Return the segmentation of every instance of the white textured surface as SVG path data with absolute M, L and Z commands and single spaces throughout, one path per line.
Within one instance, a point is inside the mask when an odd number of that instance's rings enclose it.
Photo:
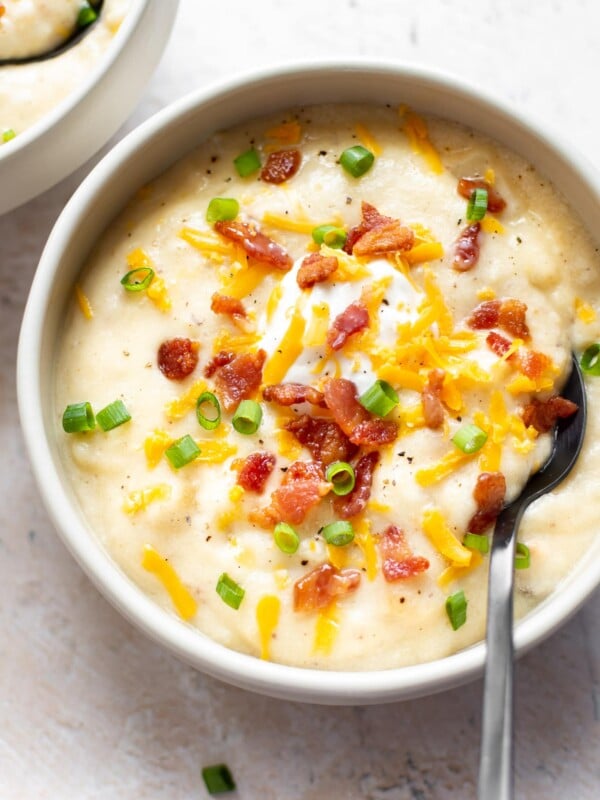
M 0 799 L 128 800 L 207 797 L 200 778 L 200 766 L 225 760 L 235 772 L 240 800 L 304 800 L 326 798 L 385 800 L 468 800 L 475 797 L 481 685 L 477 683 L 431 698 L 383 707 L 330 709 L 273 701 L 226 687 L 185 667 L 132 629 L 96 592 L 53 533 L 34 487 L 18 429 L 14 380 L 17 333 L 27 292 L 42 246 L 59 212 L 86 172 L 86 167 L 43 196 L 0 220 L 0 424 L 3 459 L 0 486 Z M 181 0 L 180 16 L 164 60 L 125 131 L 173 99 L 212 80 L 246 69 L 294 58 L 362 55 L 427 63 L 467 77 L 478 76 L 485 87 L 561 131 L 599 167 L 600 113 L 597 102 L 599 4 L 594 0 L 563 0 L 527 4 L 514 0 L 481 0 L 473 5 L 456 0 L 377 0 L 231 1 L 218 4 Z M 518 668 L 517 790 L 518 798 L 592 800 L 600 797 L 600 597 L 599 593 L 561 631 L 522 660 Z

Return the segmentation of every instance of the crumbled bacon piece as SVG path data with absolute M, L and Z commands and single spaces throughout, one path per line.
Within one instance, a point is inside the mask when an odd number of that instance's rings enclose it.
M 338 350 L 342 348 L 350 336 L 367 328 L 369 324 L 369 316 L 367 308 L 359 301 L 355 301 L 347 307 L 344 311 L 337 315 L 327 333 L 327 343 L 334 350 Z
M 214 374 L 217 391 L 224 407 L 228 411 L 232 411 L 242 399 L 247 399 L 258 390 L 262 379 L 262 368 L 266 359 L 266 352 L 261 349 L 254 353 L 242 354 L 238 355 L 224 351 L 216 355 L 205 369 L 205 374 L 208 378 Z
M 378 544 L 382 558 L 382 570 L 385 580 L 389 582 L 410 578 L 427 570 L 430 566 L 429 561 L 425 557 L 413 555 L 403 531 L 393 524 L 387 527 L 379 536 Z
M 334 511 L 336 515 L 346 520 L 355 516 L 363 511 L 371 495 L 373 476 L 375 468 L 379 462 L 380 457 L 378 452 L 373 451 L 361 457 L 354 466 L 355 476 L 355 485 L 353 489 L 349 494 L 342 496 L 336 496 L 333 503 Z
M 275 184 L 280 184 L 294 176 L 297 172 L 301 164 L 301 154 L 299 150 L 295 149 L 287 149 L 278 151 L 269 154 L 266 162 L 261 171 L 261 178 L 263 181 Z
M 163 342 L 159 347 L 157 359 L 160 371 L 170 380 L 182 380 L 193 372 L 198 362 L 198 356 L 199 344 L 187 338 L 174 338 Z
M 336 422 L 352 443 L 369 447 L 378 447 L 390 443 L 396 439 L 398 434 L 398 425 L 394 422 L 372 417 L 368 411 L 358 402 L 355 384 L 347 379 L 339 378 L 332 378 L 325 383 L 324 390 L 325 400 Z
M 374 228 L 362 235 L 353 247 L 353 254 L 359 256 L 370 256 L 395 252 L 402 252 L 411 249 L 414 243 L 414 232 L 409 228 L 402 225 L 397 219 L 383 225 Z
M 267 385 L 263 389 L 263 398 L 268 402 L 273 402 L 286 407 L 307 402 L 315 406 L 326 408 L 324 394 L 312 386 L 298 383 L 284 383 L 280 384 Z
M 324 256 L 320 253 L 316 252 L 305 257 L 301 264 L 297 274 L 297 283 L 301 289 L 309 288 L 317 283 L 325 281 L 338 269 L 338 261 L 336 257 Z
M 381 214 L 374 206 L 362 200 L 361 209 L 362 219 L 358 226 L 353 227 L 349 230 L 343 250 L 348 254 L 352 254 L 354 246 L 358 240 L 368 232 L 376 228 L 390 223 L 394 221 L 392 218 Z
M 506 492 L 506 481 L 502 472 L 484 472 L 479 475 L 473 492 L 473 496 L 477 505 L 477 510 L 468 524 L 468 531 L 477 534 L 481 533 L 494 523 L 503 506 Z
M 234 319 L 238 317 L 243 318 L 247 318 L 247 312 L 243 304 L 240 299 L 217 293 L 213 293 L 211 300 L 211 310 L 215 313 L 230 316 Z
M 465 227 L 461 232 L 455 244 L 455 255 L 453 264 L 453 268 L 458 271 L 467 271 L 473 268 L 478 262 L 480 251 L 480 245 L 478 239 L 481 225 L 478 221 Z
M 544 374 L 552 365 L 552 360 L 546 355 L 538 351 L 526 350 L 519 350 L 516 356 L 519 370 L 528 377 L 533 380 L 539 380 Z
M 355 454 L 357 450 L 356 445 L 352 444 L 336 422 L 332 420 L 317 418 L 304 414 L 286 424 L 285 428 L 294 435 L 299 442 L 308 449 L 315 460 L 326 466 L 336 461 L 349 461 Z
M 532 426 L 539 432 L 544 433 L 550 431 L 556 423 L 558 419 L 568 418 L 577 412 L 578 408 L 577 404 L 563 397 L 557 395 L 549 398 L 547 400 L 541 401 L 534 398 L 523 410 L 523 420 L 526 426 Z
M 444 409 L 440 398 L 443 386 L 445 375 L 445 371 L 441 369 L 434 369 L 429 372 L 427 383 L 421 394 L 422 407 L 426 426 L 432 429 L 437 429 L 443 424 L 444 418 Z
M 492 351 L 500 358 L 504 356 L 508 351 L 512 344 L 510 340 L 494 331 L 491 331 L 486 338 L 486 342 Z
M 292 265 L 292 259 L 282 247 L 257 229 L 254 225 L 239 221 L 217 221 L 214 226 L 215 230 L 226 238 L 239 244 L 244 250 L 248 256 L 259 262 L 283 271 L 288 271 Z
M 459 194 L 466 199 L 470 199 L 472 192 L 476 189 L 486 189 L 488 193 L 488 201 L 487 208 L 490 212 L 495 213 L 501 212 L 506 206 L 506 202 L 495 188 L 488 182 L 482 178 L 476 177 L 466 177 L 459 180 L 457 189 Z
M 468 325 L 474 329 L 488 329 L 496 327 L 500 327 L 513 336 L 524 339 L 528 339 L 530 334 L 526 321 L 527 306 L 519 300 L 508 298 L 503 300 L 492 300 L 483 302 L 476 307 L 467 321 Z
M 299 524 L 303 521 L 307 514 L 331 489 L 331 484 L 325 481 L 321 465 L 315 462 L 298 461 L 291 464 L 285 474 L 280 487 L 273 492 L 271 497 L 270 516 L 274 521 L 284 521 L 291 524 Z
M 259 494 L 263 492 L 267 480 L 274 468 L 276 462 L 276 458 L 273 454 L 263 451 L 258 451 L 248 455 L 244 461 L 238 476 L 237 483 L 245 489 Z
M 480 330 L 493 328 L 498 325 L 501 301 L 497 299 L 482 302 L 475 308 L 467 320 L 467 324 L 473 329 Z
M 312 611 L 325 608 L 338 598 L 346 595 L 356 590 L 361 582 L 361 572 L 356 569 L 338 569 L 326 561 L 296 581 L 294 585 L 294 611 Z

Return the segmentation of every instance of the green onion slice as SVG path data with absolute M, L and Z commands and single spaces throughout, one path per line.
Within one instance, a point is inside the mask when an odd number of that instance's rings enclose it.
M 126 290 L 132 292 L 140 292 L 147 289 L 150 285 L 154 277 L 154 270 L 148 267 L 141 267 L 127 272 L 121 279 L 121 283 Z
M 463 590 L 460 591 L 448 597 L 446 600 L 445 606 L 447 614 L 453 629 L 456 630 L 465 624 L 467 615 L 467 601 Z
M 472 192 L 468 201 L 466 215 L 467 221 L 480 221 L 485 215 L 487 211 L 488 201 L 488 193 L 487 189 L 481 188 L 475 188 Z
M 275 527 L 273 533 L 274 539 L 277 546 L 284 554 L 294 554 L 298 549 L 300 542 L 299 536 L 292 526 L 284 522 L 279 522 Z
M 206 219 L 210 224 L 220 221 L 232 220 L 236 218 L 239 212 L 239 204 L 237 200 L 233 198 L 216 197 L 211 200 L 207 208 Z
M 466 424 L 460 428 L 451 440 L 455 445 L 459 449 L 466 454 L 472 454 L 477 452 L 483 447 L 487 440 L 488 434 L 476 425 L 472 424 Z
M 345 170 L 351 175 L 356 178 L 360 177 L 366 173 L 373 165 L 375 158 L 373 153 L 361 145 L 356 145 L 343 151 L 340 157 L 340 163 Z
M 111 430 L 131 420 L 131 416 L 128 411 L 122 400 L 118 399 L 101 410 L 96 414 L 96 419 L 101 429 L 106 432 Z
M 322 225 L 313 229 L 312 234 L 313 241 L 317 244 L 324 244 L 333 249 L 341 249 L 345 245 L 347 237 L 346 231 L 342 228 L 331 225 Z
M 579 362 L 584 373 L 593 376 L 600 376 L 600 343 L 595 343 L 586 348 Z
M 230 770 L 225 764 L 219 764 L 202 768 L 202 776 L 207 790 L 210 795 L 214 795 L 233 791 L 237 788 Z
M 254 173 L 260 169 L 261 165 L 260 154 L 253 148 L 241 154 L 236 158 L 234 160 L 234 165 L 237 172 L 240 177 L 245 177 Z
M 88 401 L 79 403 L 67 405 L 62 420 L 63 430 L 68 433 L 74 433 L 90 431 L 94 429 L 96 423 L 91 404 Z
M 480 534 L 466 533 L 463 539 L 463 545 L 472 550 L 476 550 L 483 554 L 487 554 L 489 551 L 489 539 L 487 535 Z
M 351 523 L 344 520 L 338 520 L 323 527 L 321 532 L 326 542 L 331 545 L 338 547 L 346 546 L 354 540 L 355 534 Z
M 212 430 L 218 427 L 221 421 L 221 410 L 219 402 L 216 396 L 212 392 L 204 391 L 198 398 L 196 404 L 196 414 L 198 421 L 203 428 L 207 430 Z M 215 416 L 207 417 L 202 411 L 202 407 L 207 404 L 210 405 L 215 412 Z
M 88 26 L 96 20 L 99 14 L 91 7 L 89 3 L 85 2 L 82 6 L 78 14 L 76 23 L 78 28 L 83 28 Z
M 515 569 L 526 569 L 530 567 L 530 551 L 528 547 L 524 544 L 518 541 L 516 545 L 515 562 Z
M 179 469 L 195 460 L 199 456 L 201 451 L 197 444 L 191 436 L 188 434 L 173 442 L 165 451 L 165 455 L 171 464 L 175 469 Z
M 16 134 L 14 130 L 12 129 L 7 129 L 3 131 L 2 136 L 2 141 L 5 143 L 15 138 Z
M 341 461 L 331 463 L 326 471 L 326 480 L 333 484 L 333 491 L 336 495 L 341 496 L 347 495 L 354 489 L 355 483 L 355 472 L 353 468 L 349 463 Z
M 239 405 L 232 419 L 232 425 L 237 432 L 244 435 L 250 435 L 255 433 L 258 429 L 261 423 L 263 415 L 261 406 L 256 401 L 250 400 L 242 400 Z
M 359 397 L 359 401 L 364 408 L 380 417 L 385 417 L 399 402 L 399 398 L 397 393 L 390 384 L 382 380 L 378 380 Z
M 232 608 L 238 610 L 245 595 L 245 590 L 225 573 L 222 573 L 218 580 L 216 587 L 216 591 L 224 602 Z

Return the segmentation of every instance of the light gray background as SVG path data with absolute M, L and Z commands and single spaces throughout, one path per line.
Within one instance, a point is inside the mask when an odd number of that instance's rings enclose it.
M 0 220 L 0 428 L 1 432 L 0 535 L 0 799 L 155 800 L 208 797 L 200 780 L 200 766 L 224 760 L 234 770 L 241 800 L 357 799 L 384 800 L 468 800 L 475 797 L 481 683 L 426 699 L 383 707 L 332 709 L 274 701 L 226 687 L 187 668 L 131 628 L 92 587 L 53 533 L 32 481 L 18 425 L 14 381 L 17 334 L 28 289 L 44 241 L 63 205 L 89 169 L 89 164 L 54 189 Z M 600 168 L 600 109 L 598 96 L 600 5 L 596 0 L 549 0 L 545 2 L 432 0 L 301 0 L 232 0 L 217 3 L 183 0 L 173 37 L 153 81 L 120 136 L 177 96 L 231 73 L 296 58 L 361 55 L 426 63 L 474 80 L 563 133 Z M 596 800 L 600 795 L 600 593 L 562 630 L 522 660 L 518 669 L 517 795 L 528 800 Z

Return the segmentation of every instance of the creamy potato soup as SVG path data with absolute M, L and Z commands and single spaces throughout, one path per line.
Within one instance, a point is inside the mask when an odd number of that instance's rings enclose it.
M 406 107 L 330 106 L 298 109 L 216 134 L 150 185 L 143 187 L 102 237 L 79 279 L 68 311 L 56 369 L 56 419 L 62 454 L 84 517 L 121 569 L 156 602 L 226 647 L 287 664 L 343 670 L 385 669 L 440 658 L 484 637 L 488 550 L 495 517 L 550 455 L 553 424 L 578 412 L 560 393 L 574 350 L 581 353 L 600 337 L 598 255 L 590 239 L 551 185 L 528 164 L 490 140 L 450 122 L 422 118 Z M 591 413 L 584 453 L 568 481 L 530 507 L 519 533 L 516 580 L 516 614 L 521 616 L 551 593 L 591 545 L 599 515 L 590 499 L 600 464 L 598 415 Z M 591 408 L 599 400 L 600 384 L 589 378 Z
M 103 4 L 69 0 L 0 0 L 0 61 L 38 57 L 59 48 L 83 28 L 93 26 L 77 43 L 52 57 L 27 63 L 0 64 L 0 147 L 31 126 L 61 102 L 88 77 L 106 51 L 119 27 L 130 4 L 130 0 L 104 0 Z

